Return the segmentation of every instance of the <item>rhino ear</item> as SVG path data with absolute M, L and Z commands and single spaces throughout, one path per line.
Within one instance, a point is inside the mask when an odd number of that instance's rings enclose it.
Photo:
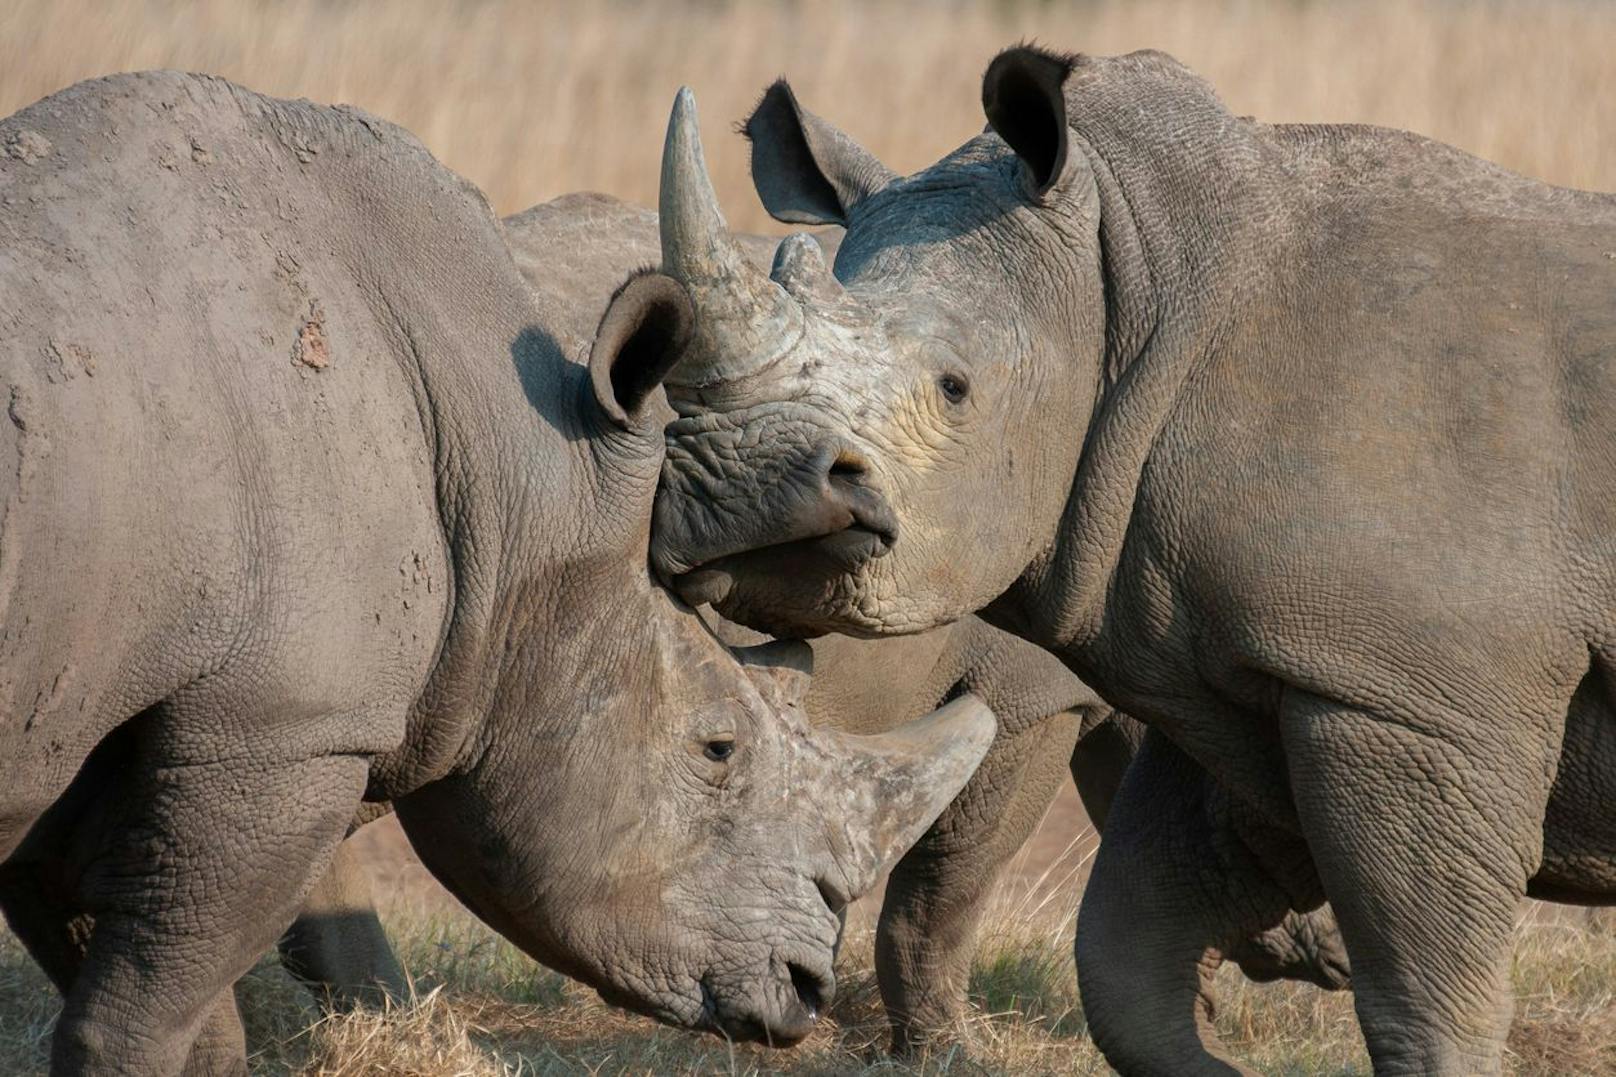
M 659 388 L 663 380 L 682 357 L 693 330 L 695 314 L 686 289 L 670 277 L 648 271 L 630 278 L 613 296 L 598 326 L 589 359 L 590 379 L 597 402 L 610 422 L 629 430 L 643 418 L 647 401 Z
M 983 106 L 990 126 L 1015 152 L 1024 166 L 1028 185 L 1035 197 L 1043 197 L 1057 185 L 1066 171 L 1069 143 L 1064 84 L 1073 66 L 1074 58 L 1054 54 L 1031 46 L 1019 46 L 1001 52 L 987 67 L 982 90 Z
M 807 696 L 813 668 L 813 653 L 810 645 L 798 640 L 775 640 L 766 643 L 733 649 L 748 676 L 768 702 L 775 708 L 800 707 Z
M 801 107 L 787 82 L 783 78 L 770 86 L 740 130 L 751 143 L 751 166 L 754 184 L 767 211 L 776 219 L 794 224 L 845 224 L 854 206 L 892 181 L 896 176 L 849 136 Z

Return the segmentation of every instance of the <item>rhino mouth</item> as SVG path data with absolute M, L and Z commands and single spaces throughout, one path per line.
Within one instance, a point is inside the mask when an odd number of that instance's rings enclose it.
M 814 444 L 808 452 L 774 446 L 785 438 L 771 428 L 759 426 L 743 442 L 693 437 L 671 438 L 652 517 L 652 562 L 664 581 L 757 551 L 785 547 L 816 554 L 848 571 L 885 554 L 896 544 L 899 533 L 898 515 L 874 477 L 865 454 L 837 440 Z
M 718 606 L 733 592 L 739 579 L 777 577 L 806 582 L 818 579 L 856 575 L 868 565 L 890 553 L 896 542 L 895 531 L 856 523 L 830 533 L 771 544 L 708 561 L 673 577 L 671 584 L 682 599 L 695 607 L 705 603 Z
M 842 565 L 847 571 L 855 571 L 869 562 L 883 557 L 890 552 L 896 542 L 896 534 L 889 530 L 855 524 L 840 531 L 809 541 L 819 554 Z
M 758 1042 L 773 1047 L 789 1047 L 799 1042 L 812 1033 L 834 992 L 834 980 L 827 974 L 820 974 L 797 962 L 788 962 L 786 967 L 789 992 L 783 989 L 767 1020 L 751 1012 L 728 1013 L 708 977 L 700 979 L 701 1007 L 698 1027 L 737 1042 Z

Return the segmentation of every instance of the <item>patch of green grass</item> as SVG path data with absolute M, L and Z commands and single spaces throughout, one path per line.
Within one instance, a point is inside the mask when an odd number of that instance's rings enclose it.
M 1077 995 L 1075 969 L 1069 945 L 1055 949 L 1042 944 L 1044 939 L 1027 939 L 1018 946 L 993 946 L 980 954 L 969 980 L 968 996 L 979 1010 L 997 1019 L 1017 1020 L 1039 1029 L 1053 1037 L 1063 1039 L 1083 1036 L 1086 1030 Z

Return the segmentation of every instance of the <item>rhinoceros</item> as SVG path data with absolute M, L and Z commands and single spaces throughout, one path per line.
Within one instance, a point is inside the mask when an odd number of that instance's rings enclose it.
M 815 676 L 802 705 L 812 725 L 868 735 L 897 727 L 969 691 L 983 700 L 998 719 L 998 736 L 963 790 L 891 872 L 877 932 L 876 965 L 882 996 L 892 1023 L 894 1049 L 901 1052 L 959 1025 L 977 927 L 1002 868 L 1032 834 L 1068 769 L 1091 822 L 1103 831 L 1113 797 L 1145 735 L 1140 722 L 1112 708 L 1049 652 L 970 616 L 925 633 L 874 640 L 831 634 L 812 640 Z M 656 263 L 661 253 L 657 214 L 609 196 L 587 193 L 560 197 L 502 221 L 516 265 L 560 325 L 576 317 L 581 339 L 610 290 L 633 268 Z M 1286 915 L 1277 926 L 1232 940 L 1221 950 L 1254 980 L 1296 979 L 1334 991 L 1350 984 L 1349 966 L 1329 907 Z M 755 234 L 732 234 L 750 264 L 768 266 L 779 240 Z M 713 614 L 714 632 L 734 646 L 755 646 L 769 639 Z M 1219 802 L 1199 822 L 1221 842 L 1234 821 Z M 814 234 L 822 249 L 833 252 L 840 241 L 840 228 Z M 614 242 L 586 242 L 609 231 Z
M 1001 869 L 1031 834 L 1071 765 L 1100 813 L 1128 759 L 1109 727 L 1074 753 L 1078 736 L 1128 719 L 1111 719 L 1111 711 L 1052 655 L 971 618 L 930 633 L 900 640 L 867 641 L 832 635 L 813 641 L 815 676 L 802 705 L 812 725 L 857 734 L 879 734 L 930 711 L 968 690 L 983 700 L 998 718 L 998 736 L 966 787 L 892 871 L 877 932 L 875 964 L 896 1047 L 900 1052 L 959 1025 L 978 925 Z M 656 213 L 608 196 L 587 193 L 560 197 L 502 221 L 513 259 L 556 325 L 577 324 L 580 339 L 599 321 L 615 286 L 634 268 L 656 262 L 660 248 Z M 777 240 L 742 233 L 734 236 L 751 261 L 766 267 Z M 768 639 L 717 619 L 711 624 L 720 638 L 736 646 L 762 644 Z M 837 237 L 825 234 L 820 241 L 833 246 Z
M 1204 952 L 1329 898 L 1350 955 L 1358 1018 L 1379 1072 L 1497 1073 L 1509 1017 L 1510 929 L 1522 895 L 1593 904 L 1616 901 L 1616 468 L 1616 197 L 1551 187 L 1409 133 L 1367 127 L 1268 125 L 1230 114 L 1207 83 L 1159 52 L 1098 59 L 1021 46 L 996 57 L 983 80 L 988 129 L 931 167 L 902 179 L 776 83 L 746 123 L 757 193 L 780 220 L 846 226 L 833 270 L 805 235 L 783 241 L 769 276 L 750 271 L 725 241 L 688 117 L 677 119 L 665 168 L 664 270 L 692 289 L 698 332 L 669 389 L 675 408 L 652 555 L 688 596 L 767 632 L 916 632 L 974 611 L 1055 653 L 1107 699 L 1152 727 L 1113 808 L 1079 919 L 1077 957 L 1085 1013 L 1107 1060 L 1127 1073 L 1227 1072 L 1235 1066 L 1210 1035 Z M 1236 842 L 1207 840 L 1205 808 L 1222 802 L 1238 821 Z
M 960 1025 L 976 932 L 998 876 L 1044 814 L 1068 767 L 1091 820 L 1103 828 L 1109 804 L 1145 732 L 1136 721 L 1110 708 L 1050 653 L 970 616 L 925 633 L 870 641 L 832 634 L 814 640 L 814 677 L 803 706 L 811 724 L 856 733 L 885 732 L 968 690 L 985 701 L 1000 723 L 993 746 L 960 794 L 892 871 L 876 935 L 876 969 L 897 1052 L 906 1052 Z M 600 193 L 568 194 L 502 220 L 514 261 L 558 330 L 565 328 L 580 342 L 587 339 L 623 275 L 660 257 L 656 213 Z M 285 965 L 339 1009 L 375 997 L 377 987 L 401 995 L 405 979 L 375 915 L 364 865 L 343 846 L 280 945 Z M 1248 974 L 1265 979 L 1286 976 L 1337 989 L 1349 981 L 1345 958 L 1326 908 L 1237 945 L 1230 954 Z M 711 614 L 716 635 L 735 646 L 757 646 L 768 638 Z M 767 267 L 777 240 L 739 232 L 734 237 L 751 261 Z M 817 237 L 829 249 L 839 240 L 834 230 Z
M 485 199 L 404 132 L 360 111 L 264 98 L 219 79 L 151 72 L 80 83 L 0 122 L 0 285 L 6 418 L 0 422 L 0 736 L 0 903 L 10 924 L 66 995 L 51 1054 L 54 1073 L 244 1069 L 230 985 L 287 925 L 364 800 L 390 800 L 428 867 L 472 910 L 536 958 L 597 988 L 607 999 L 677 1025 L 785 1044 L 804 1035 L 830 994 L 839 910 L 925 830 L 966 781 L 996 732 L 991 714 L 974 696 L 883 737 L 810 730 L 800 709 L 810 655 L 800 642 L 735 653 L 649 578 L 647 547 L 666 416 L 659 382 L 689 331 L 684 291 L 654 275 L 625 285 L 591 345 L 554 331 L 513 263 Z M 565 359 L 585 347 L 588 369 Z

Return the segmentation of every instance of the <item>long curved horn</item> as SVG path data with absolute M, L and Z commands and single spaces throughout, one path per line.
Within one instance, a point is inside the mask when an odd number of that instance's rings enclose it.
M 729 233 L 710 180 L 701 143 L 694 95 L 688 87 L 679 88 L 669 120 L 661 165 L 659 199 L 661 251 L 664 271 L 687 284 L 714 283 L 741 270 L 746 258 Z
M 785 353 L 802 333 L 802 311 L 761 268 L 750 261 L 728 230 L 707 172 L 692 92 L 685 86 L 676 95 L 667 132 L 662 163 L 659 205 L 663 272 L 685 285 L 697 310 L 697 327 L 684 359 L 665 381 L 671 389 L 696 390 L 757 373 Z
M 994 741 L 998 726 L 991 710 L 977 697 L 966 694 L 927 716 L 882 734 L 860 736 L 819 729 L 813 731 L 829 765 L 820 782 L 807 782 L 829 841 L 830 856 L 818 878 L 822 889 L 839 903 L 849 902 L 873 886 L 881 872 L 904 854 L 928 829 L 969 780 Z M 803 778 L 814 772 L 805 767 Z

